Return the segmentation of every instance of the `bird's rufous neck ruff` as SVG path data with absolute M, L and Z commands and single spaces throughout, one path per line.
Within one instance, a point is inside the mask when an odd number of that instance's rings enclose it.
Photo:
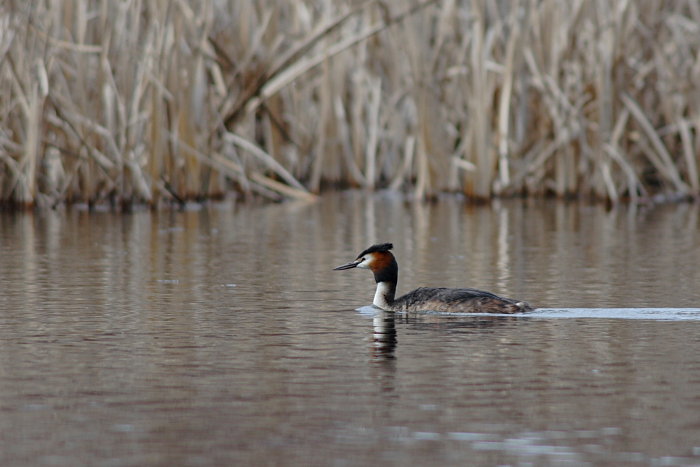
M 389 252 L 372 253 L 372 260 L 370 264 L 370 268 L 374 275 L 376 283 L 385 282 L 390 282 L 394 284 L 394 288 L 396 287 L 396 283 L 398 279 L 398 265 L 393 255 Z

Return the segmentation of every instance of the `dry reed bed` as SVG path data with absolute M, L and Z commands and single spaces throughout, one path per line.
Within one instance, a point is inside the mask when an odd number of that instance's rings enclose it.
M 634 200 L 654 194 L 697 195 L 699 191 L 700 117 L 700 4 L 693 0 L 666 2 L 651 0 L 495 0 L 335 1 L 281 2 L 274 0 L 203 1 L 77 0 L 33 2 L 6 0 L 0 8 L 0 201 L 17 205 L 52 204 L 77 201 L 125 203 L 217 197 L 230 188 L 267 197 L 311 197 L 327 184 L 405 190 L 421 198 L 445 190 L 460 191 L 477 198 L 518 193 L 592 196 L 613 201 L 628 197 Z

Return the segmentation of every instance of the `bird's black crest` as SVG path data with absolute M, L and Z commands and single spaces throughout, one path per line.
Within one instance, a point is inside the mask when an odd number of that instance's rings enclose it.
M 371 246 L 358 255 L 358 259 L 359 258 L 367 254 L 377 252 L 387 252 L 393 248 L 393 244 L 391 243 L 385 243 L 381 244 L 376 244 Z

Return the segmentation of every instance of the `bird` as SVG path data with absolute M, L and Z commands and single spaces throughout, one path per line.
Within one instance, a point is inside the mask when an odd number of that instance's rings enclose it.
M 374 306 L 386 311 L 397 312 L 444 312 L 509 314 L 529 312 L 534 310 L 528 303 L 499 296 L 490 292 L 468 288 L 421 287 L 395 299 L 398 277 L 398 264 L 391 251 L 393 243 L 382 243 L 373 245 L 363 251 L 352 261 L 334 268 L 334 270 L 346 270 L 355 268 L 368 269 L 373 272 L 377 286 L 373 301 Z

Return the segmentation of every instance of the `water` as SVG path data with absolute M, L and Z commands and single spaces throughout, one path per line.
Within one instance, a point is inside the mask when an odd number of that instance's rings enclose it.
M 429 204 L 411 203 L 389 195 L 330 194 L 317 204 L 243 205 L 227 203 L 187 211 L 117 215 L 76 210 L 0 216 L 0 465 L 364 465 L 379 463 L 397 465 L 700 465 L 700 232 L 696 205 L 677 205 L 640 209 L 539 202 L 511 201 L 472 207 L 450 198 Z M 528 317 L 469 315 L 392 315 L 370 308 L 374 284 L 367 270 L 331 271 L 372 243 L 392 240 L 401 267 L 399 293 L 421 285 L 473 286 L 528 301 L 541 308 Z

